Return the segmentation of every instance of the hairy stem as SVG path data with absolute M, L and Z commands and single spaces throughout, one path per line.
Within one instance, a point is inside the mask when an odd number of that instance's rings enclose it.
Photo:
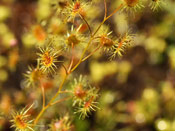
M 104 18 L 106 18 L 107 14 L 107 5 L 106 0 L 104 0 L 104 4 L 105 12 Z

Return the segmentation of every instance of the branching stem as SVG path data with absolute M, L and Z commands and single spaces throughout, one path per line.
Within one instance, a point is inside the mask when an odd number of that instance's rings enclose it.
M 88 27 L 91 33 L 91 37 L 87 45 L 83 51 L 79 61 L 72 69 L 73 62 L 73 58 L 71 59 L 71 63 L 68 70 L 68 72 L 66 68 L 65 67 L 66 73 L 66 74 L 63 79 L 63 81 L 62 81 L 56 94 L 54 95 L 46 106 L 43 106 L 42 110 L 39 113 L 34 121 L 34 127 L 37 124 L 40 118 L 43 114 L 47 108 L 55 104 L 66 100 L 70 98 L 71 97 L 64 98 L 59 100 L 55 102 L 54 102 L 57 97 L 62 91 L 61 91 L 66 80 L 69 74 L 75 70 L 81 63 L 82 62 L 86 60 L 87 59 L 99 49 L 103 46 L 100 46 L 97 48 L 87 56 L 84 59 L 84 56 L 94 38 L 95 38 L 96 33 L 97 33 L 106 20 L 107 20 L 112 16 L 119 10 L 123 7 L 123 4 L 122 4 L 117 8 L 108 16 L 107 15 L 107 10 L 106 1 L 104 0 L 105 8 L 105 14 L 104 19 L 97 28 L 93 34 L 92 33 L 91 29 L 87 21 L 82 17 L 80 17 L 84 20 Z M 45 98 L 46 97 L 42 98 L 45 99 Z M 44 103 L 43 105 L 45 105 Z

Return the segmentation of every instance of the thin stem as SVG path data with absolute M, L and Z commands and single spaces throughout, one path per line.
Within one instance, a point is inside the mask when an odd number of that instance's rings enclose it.
M 38 121 L 44 112 L 50 105 L 57 97 L 60 93 L 61 90 L 68 75 L 66 74 L 61 84 L 60 85 L 60 86 L 56 94 L 55 93 L 55 97 L 54 95 L 51 100 L 49 102 L 40 112 L 37 116 L 34 122 L 34 125 L 36 125 Z
M 101 45 L 99 46 L 87 56 L 83 59 L 81 60 L 84 61 L 94 54 L 94 53 L 100 49 L 103 45 Z
M 95 32 L 94 32 L 92 36 L 96 36 L 95 35 L 99 30 L 106 20 L 107 20 L 112 16 L 123 7 L 123 4 L 119 4 L 121 5 L 113 11 L 108 17 L 104 18 L 104 19 L 97 28 Z
M 104 0 L 105 13 L 104 18 L 105 19 L 107 15 L 107 5 L 106 0 Z
M 37 116 L 35 120 L 34 121 L 34 125 L 36 125 L 39 119 L 44 112 L 44 111 L 48 108 L 44 107 Z
M 100 24 L 95 31 L 92 36 L 94 37 L 95 35 L 104 23 L 105 22 L 105 18 Z
M 74 44 L 72 42 L 72 56 L 70 64 L 68 69 L 68 73 L 70 73 L 73 63 L 74 59 Z
M 113 11 L 109 16 L 105 18 L 105 22 L 107 20 L 112 16 L 123 7 L 123 4 L 119 4 L 121 5 Z
M 92 36 L 86 47 L 83 51 L 83 52 L 79 61 L 72 69 L 71 72 L 72 72 L 80 65 L 85 54 L 87 50 L 90 45 L 90 44 L 92 41 Z
M 67 75 L 68 73 L 67 69 L 64 64 L 62 64 L 62 66 L 64 69 L 66 73 Z
M 112 16 L 119 10 L 122 8 L 123 4 L 122 4 L 112 12 L 108 17 L 104 18 L 104 19 L 100 24 L 92 35 L 91 38 L 88 43 L 86 47 L 83 52 L 79 61 L 73 68 L 71 71 L 72 72 L 73 71 L 80 65 L 85 54 L 88 49 L 88 48 L 94 37 L 99 30 L 106 20 L 107 20 Z
M 92 31 L 90 26 L 86 19 L 80 14 L 79 13 L 80 18 L 85 22 L 89 30 L 91 37 L 92 35 Z
M 60 85 L 60 86 L 56 94 L 55 93 L 55 97 L 54 95 L 51 100 L 50 99 L 49 103 L 52 103 L 60 93 L 61 90 L 66 80 L 68 75 L 65 75 L 65 76 L 61 84 Z
M 43 100 L 43 109 L 45 106 L 45 91 L 43 85 L 41 85 L 42 94 Z
M 73 96 L 69 96 L 69 97 L 64 98 L 56 101 L 50 104 L 49 106 L 51 106 L 55 104 L 59 103 L 71 98 Z
M 36 118 L 34 122 L 34 125 L 36 125 L 39 119 L 45 111 L 46 109 L 53 105 L 64 101 L 72 97 L 73 96 L 69 96 L 69 97 L 64 98 L 52 103 L 46 104 L 48 105 L 44 107 L 41 111 Z

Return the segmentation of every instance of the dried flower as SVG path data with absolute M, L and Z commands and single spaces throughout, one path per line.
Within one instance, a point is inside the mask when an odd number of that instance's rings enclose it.
M 74 97 L 73 98 L 74 103 L 73 101 L 73 106 L 77 105 L 75 104 L 82 105 L 80 104 L 84 101 L 87 94 L 87 88 L 86 90 L 87 84 L 86 78 L 85 80 L 82 76 L 81 74 L 78 80 L 76 79 L 74 79 L 74 82 L 71 89 L 71 93 L 72 93 Z
M 117 54 L 120 58 L 121 57 L 125 50 L 133 41 L 133 39 L 134 35 L 126 33 L 125 35 L 118 40 L 116 40 L 115 45 L 111 48 L 112 56 L 111 54 L 110 59 L 112 59 L 116 57 Z
M 97 42 L 101 43 L 99 44 L 103 46 L 104 50 L 108 50 L 110 48 L 114 45 L 114 41 L 111 35 L 112 31 L 109 31 L 109 27 L 104 25 L 103 25 L 99 31 L 96 38 L 99 38 Z
M 91 97 L 86 101 L 82 104 L 82 105 L 78 110 L 78 111 L 74 113 L 80 113 L 80 117 L 84 119 L 84 118 L 88 116 L 88 114 L 92 111 L 97 111 L 95 110 L 100 108 L 97 106 L 95 106 L 99 103 L 97 102 L 95 102 L 95 97 L 93 96 Z
M 51 73 L 56 71 L 54 70 L 58 67 L 54 64 L 57 62 L 61 62 L 57 60 L 58 55 L 59 51 L 57 51 L 51 47 L 49 46 L 44 49 L 45 48 L 39 48 L 41 52 L 42 53 L 38 53 L 39 57 L 40 65 L 41 66 L 40 69 L 44 72 L 49 72 Z
M 152 0 L 149 5 L 153 11 L 157 10 L 158 8 L 162 8 L 161 7 L 164 3 L 164 1 L 162 0 Z
M 25 109 L 27 108 L 22 109 L 20 112 L 13 113 L 12 115 L 13 119 L 10 121 L 13 123 L 11 127 L 14 127 L 15 129 L 15 131 L 27 131 L 29 130 L 34 131 L 33 127 L 32 129 L 32 124 L 33 120 L 29 120 L 29 116 L 31 116 L 27 114 L 29 110 L 33 107 L 33 103 L 29 108 Z
M 79 44 L 85 41 L 85 37 L 81 34 L 80 33 L 79 31 L 81 27 L 81 24 L 76 30 L 72 25 L 71 30 L 71 31 L 67 33 L 67 36 L 65 38 L 66 41 L 64 42 L 68 45 L 67 46 L 71 47 L 73 43 L 74 46 Z
M 98 95 L 98 90 L 95 88 L 90 86 L 85 78 L 84 79 L 82 75 L 80 75 L 79 79 L 74 79 L 74 85 L 73 83 L 71 92 L 72 93 L 74 97 L 73 98 L 73 106 L 78 106 L 78 111 L 75 113 L 80 113 L 80 117 L 84 117 L 83 118 L 92 110 L 90 109 L 94 110 L 96 106 L 95 107 L 96 102 L 95 101 Z
M 27 87 L 31 87 L 32 86 L 33 87 L 38 84 L 41 79 L 42 79 L 43 75 L 42 71 L 38 68 L 34 68 L 29 66 L 28 68 L 30 69 L 26 72 L 27 73 L 23 75 L 26 77 L 26 82 L 25 80 Z
M 71 124 L 70 119 L 68 115 L 65 115 L 65 116 L 59 119 L 60 120 L 57 119 L 52 121 L 50 125 L 50 131 L 70 131 L 71 130 L 73 126 Z
M 139 9 L 143 8 L 144 7 L 140 1 L 141 0 L 124 0 L 125 4 L 125 5 L 122 10 L 131 11 L 131 12 L 136 11 Z
M 74 18 L 78 15 L 80 15 L 84 17 L 86 16 L 86 13 L 89 7 L 89 3 L 85 2 L 84 2 L 81 0 L 74 0 L 76 1 L 71 2 L 73 1 L 69 1 L 63 10 L 62 14 L 63 13 L 66 17 L 67 22 L 68 21 L 72 21 L 73 20 L 74 22 Z

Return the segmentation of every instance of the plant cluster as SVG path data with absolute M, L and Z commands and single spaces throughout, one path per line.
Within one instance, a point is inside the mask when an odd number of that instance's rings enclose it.
M 28 69 L 24 75 L 25 79 L 23 85 L 26 91 L 39 91 L 39 94 L 38 98 L 42 97 L 42 103 L 38 102 L 42 107 L 36 116 L 31 119 L 29 113 L 35 105 L 35 103 L 12 115 L 12 127 L 19 131 L 36 130 L 42 126 L 38 124 L 45 112 L 57 104 L 67 101 L 71 101 L 75 115 L 79 114 L 80 118 L 85 119 L 93 111 L 100 110 L 98 101 L 99 93 L 99 88 L 92 85 L 84 76 L 80 75 L 76 78 L 73 78 L 76 76 L 75 71 L 81 63 L 85 61 L 98 51 L 100 51 L 107 54 L 109 62 L 113 60 L 117 57 L 121 57 L 134 42 L 135 35 L 132 30 L 128 30 L 122 34 L 116 35 L 111 30 L 109 26 L 105 25 L 105 22 L 109 19 L 116 13 L 125 12 L 134 17 L 134 13 L 145 7 L 143 0 L 123 0 L 112 12 L 108 10 L 108 3 L 111 1 L 105 0 L 103 1 L 104 5 L 104 14 L 103 19 L 100 23 L 95 21 L 98 14 L 95 12 L 99 8 L 95 6 L 100 2 L 97 0 L 92 1 L 84 0 L 55 0 L 48 4 L 52 4 L 51 9 L 53 11 L 47 19 L 43 15 L 44 20 L 42 21 L 38 17 L 39 24 L 35 24 L 23 37 L 22 41 L 28 45 L 35 43 L 38 43 L 36 47 L 38 51 L 36 57 L 36 64 L 29 66 Z M 49 130 L 56 131 L 68 131 L 74 128 L 70 121 L 69 115 L 65 114 L 61 118 L 53 120 L 49 125 Z M 154 11 L 156 10 L 164 4 L 164 0 L 148 0 L 148 6 Z M 56 90 L 52 88 L 56 85 Z M 50 87 L 54 92 L 50 91 Z M 29 42 L 27 41 L 33 39 Z

